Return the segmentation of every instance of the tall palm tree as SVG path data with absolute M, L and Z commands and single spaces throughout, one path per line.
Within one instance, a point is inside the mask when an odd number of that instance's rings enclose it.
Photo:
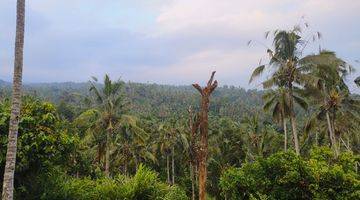
M 167 180 L 169 184 L 174 184 L 175 182 L 175 147 L 176 145 L 179 141 L 179 135 L 178 131 L 175 126 L 175 123 L 165 123 L 167 122 L 160 124 L 159 129 L 160 135 L 159 141 L 160 147 L 160 151 L 166 156 L 167 170 Z M 171 174 L 170 171 L 170 161 L 171 163 Z
M 97 86 L 97 80 L 94 76 L 92 81 L 90 83 L 91 85 L 90 90 L 94 95 L 96 101 L 96 105 L 97 109 L 100 113 L 100 117 L 98 123 L 106 132 L 106 138 L 103 144 L 105 149 L 105 167 L 104 171 L 107 177 L 110 175 L 110 161 L 111 139 L 114 133 L 114 129 L 119 121 L 122 115 L 124 114 L 126 105 L 125 97 L 122 90 L 123 82 L 119 81 L 114 82 L 110 80 L 109 76 L 105 75 L 103 88 L 99 89 Z
M 289 31 L 279 30 L 274 31 L 274 41 L 273 39 L 274 50 L 268 49 L 266 50 L 270 57 L 270 62 L 266 65 L 261 65 L 256 68 L 250 78 L 250 83 L 263 72 L 267 66 L 272 67 L 273 71 L 272 76 L 262 83 L 265 90 L 266 89 L 280 87 L 285 87 L 290 98 L 289 105 L 290 114 L 289 116 L 293 135 L 295 150 L 298 155 L 300 154 L 300 149 L 297 130 L 295 107 L 295 102 L 303 107 L 306 103 L 303 99 L 293 94 L 300 88 L 297 86 L 301 86 L 307 83 L 313 81 L 313 77 L 309 75 L 303 67 L 299 63 L 302 53 L 308 42 L 308 40 L 303 40 L 301 36 L 301 30 L 298 25 Z
M 306 93 L 311 96 L 315 104 L 318 105 L 317 115 L 314 115 L 319 119 L 326 119 L 330 142 L 335 154 L 338 155 L 340 150 L 338 144 L 336 136 L 336 129 L 335 125 L 337 118 L 346 114 L 350 116 L 354 119 L 358 118 L 358 110 L 359 102 L 355 100 L 350 96 L 350 92 L 344 80 L 354 69 L 344 61 L 337 57 L 335 53 L 330 51 L 322 51 L 316 55 L 310 55 L 302 59 L 301 63 L 304 67 L 309 69 L 310 73 L 317 78 L 316 85 L 306 84 L 307 91 Z
M 290 102 L 287 91 L 284 87 L 280 87 L 275 90 L 271 90 L 264 95 L 263 98 L 265 101 L 263 108 L 266 111 L 271 111 L 273 119 L 277 122 L 282 123 L 283 128 L 284 132 L 284 151 L 287 151 L 287 140 L 288 142 L 287 135 L 287 124 L 286 120 L 290 115 L 290 110 L 289 106 Z
M 9 128 L 8 142 L 6 158 L 6 163 L 4 173 L 3 183 L 2 198 L 4 200 L 13 200 L 14 182 L 14 176 L 16 159 L 18 127 L 20 114 L 21 98 L 22 79 L 23 59 L 24 36 L 25 26 L 25 0 L 17 0 L 17 12 L 16 27 L 15 50 L 15 59 L 14 66 L 13 83 L 12 104 L 10 121 Z

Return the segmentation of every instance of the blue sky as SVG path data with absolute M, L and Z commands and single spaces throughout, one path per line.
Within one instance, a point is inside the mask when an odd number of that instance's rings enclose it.
M 276 29 L 287 29 L 302 21 L 302 16 L 311 25 L 306 34 L 320 31 L 324 37 L 319 41 L 309 46 L 307 53 L 317 50 L 319 43 L 323 48 L 335 51 L 341 57 L 356 67 L 358 71 L 353 76 L 359 75 L 360 69 L 355 61 L 360 59 L 360 28 L 358 20 L 360 16 L 360 1 L 348 0 L 254 0 L 248 1 L 234 0 L 79 0 L 27 0 L 25 55 L 24 66 L 24 82 L 35 82 L 87 81 L 92 76 L 102 77 L 107 72 L 113 77 L 138 82 L 152 82 L 170 84 L 188 84 L 206 79 L 212 70 L 217 70 L 217 78 L 222 85 L 226 84 L 240 86 L 247 88 L 261 88 L 258 83 L 247 84 L 251 72 L 261 59 L 266 59 L 266 49 L 257 42 L 249 48 L 246 44 L 248 40 L 256 40 L 270 45 L 269 41 L 264 40 L 264 32 Z M 15 23 L 15 0 L 0 0 L 0 79 L 11 80 L 12 73 Z

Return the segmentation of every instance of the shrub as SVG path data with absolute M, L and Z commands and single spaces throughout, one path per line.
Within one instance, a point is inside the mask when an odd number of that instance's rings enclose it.
M 120 175 L 113 178 L 106 178 L 106 177 L 93 180 L 89 178 L 77 178 L 69 177 L 58 172 L 53 172 L 49 174 L 43 179 L 44 191 L 42 192 L 41 199 L 46 200 L 115 200 L 158 200 L 162 199 L 169 200 L 182 200 L 187 199 L 185 192 L 175 186 L 169 186 L 166 184 L 160 182 L 156 173 L 140 165 L 134 177 L 130 178 L 125 176 Z
M 309 159 L 305 159 L 298 156 L 291 152 L 284 153 L 284 152 L 277 153 L 266 159 L 261 159 L 253 163 L 244 164 L 241 168 L 230 168 L 223 174 L 220 180 L 220 187 L 222 191 L 222 196 L 228 199 L 327 199 L 360 199 L 360 184 L 359 175 L 354 171 L 355 163 L 360 158 L 348 152 L 342 154 L 336 159 L 329 148 L 317 148 L 312 151 Z

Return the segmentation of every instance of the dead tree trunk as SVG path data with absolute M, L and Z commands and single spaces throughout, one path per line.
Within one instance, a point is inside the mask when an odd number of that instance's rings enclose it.
M 217 80 L 213 81 L 215 73 L 215 71 L 213 71 L 211 76 L 205 88 L 201 88 L 198 84 L 193 84 L 193 87 L 198 90 L 201 95 L 201 109 L 199 114 L 200 122 L 200 142 L 198 152 L 198 159 L 197 157 L 199 168 L 199 200 L 205 200 L 206 198 L 206 186 L 207 172 L 207 168 L 206 163 L 207 165 L 208 145 L 208 117 L 210 97 L 212 93 L 218 85 Z

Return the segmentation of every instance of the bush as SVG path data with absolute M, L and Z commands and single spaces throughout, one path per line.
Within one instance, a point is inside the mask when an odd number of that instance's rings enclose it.
M 44 191 L 42 192 L 41 199 L 46 200 L 101 200 L 153 200 L 151 199 L 158 200 L 162 199 L 167 200 L 182 200 L 187 199 L 185 192 L 175 186 L 169 186 L 166 184 L 160 182 L 156 173 L 140 165 L 134 177 L 130 178 L 125 176 L 120 175 L 113 178 L 101 178 L 93 180 L 89 178 L 84 178 L 80 179 L 66 176 L 58 172 L 54 172 L 44 177 L 43 181 Z
M 296 155 L 292 152 L 283 152 L 275 154 L 266 159 L 261 159 L 253 163 L 246 164 L 240 168 L 230 168 L 223 174 L 220 180 L 220 185 L 222 192 L 222 196 L 228 199 L 360 199 L 360 184 L 359 175 L 355 171 L 355 163 L 359 158 L 348 152 L 342 154 L 336 159 L 329 148 L 317 148 L 312 151 L 310 158 L 304 159 Z

